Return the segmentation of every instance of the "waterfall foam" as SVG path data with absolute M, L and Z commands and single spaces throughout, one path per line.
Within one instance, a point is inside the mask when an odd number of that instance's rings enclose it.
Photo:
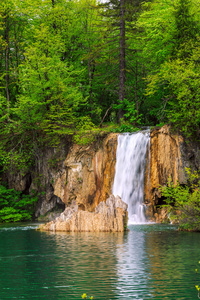
M 113 187 L 113 193 L 115 196 L 119 195 L 123 201 L 127 203 L 128 205 L 129 224 L 137 224 L 146 223 L 145 211 L 144 198 L 144 181 L 146 158 L 147 154 L 147 150 L 148 144 L 150 148 L 150 130 L 146 130 L 131 134 L 129 133 L 122 134 L 118 136 L 118 142 L 116 156 L 116 166 L 114 182 Z

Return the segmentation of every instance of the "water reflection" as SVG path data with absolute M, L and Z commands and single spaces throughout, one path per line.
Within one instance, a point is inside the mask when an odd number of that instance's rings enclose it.
M 57 245 L 56 248 L 56 253 L 61 258 L 58 262 L 60 270 L 64 267 L 65 271 L 57 274 L 57 284 L 61 284 L 63 281 L 68 282 L 67 292 L 70 298 L 68 299 L 73 299 L 75 293 L 80 295 L 84 292 L 90 295 L 94 295 L 98 299 L 104 299 L 106 290 L 106 299 L 117 299 L 116 289 L 113 287 L 117 279 L 117 269 L 116 246 L 123 243 L 123 233 L 79 233 L 59 234 L 50 234 L 55 240 Z M 65 278 L 63 278 L 63 273 Z
M 147 291 L 147 280 L 146 265 L 147 257 L 144 246 L 145 242 L 145 233 L 141 231 L 137 231 L 133 233 L 129 231 L 124 237 L 123 241 L 119 246 L 119 243 L 116 251 L 117 261 L 118 281 L 116 285 L 118 290 L 118 296 L 122 299 L 142 299 L 146 295 L 151 296 Z
M 148 289 L 152 291 L 153 298 L 158 299 L 190 299 L 192 300 L 197 298 L 196 292 L 194 286 L 194 275 L 195 265 L 198 261 L 199 255 L 200 240 L 198 234 L 194 233 L 158 230 L 158 231 L 149 232 L 146 237 L 146 244 L 145 246 L 149 262 L 149 273 L 150 271 L 149 285 Z
M 166 299 L 171 300 L 180 299 L 191 300 L 198 299 L 194 284 L 196 264 L 199 260 L 200 241 L 198 233 L 189 233 L 177 232 L 173 226 L 143 225 L 130 226 L 130 231 L 126 233 L 51 233 L 37 232 L 32 228 L 17 228 L 8 230 L 0 227 L 0 299 L 22 299 L 75 300 L 81 299 L 81 295 L 85 292 L 89 295 L 93 295 L 95 300 L 108 299 L 150 299 L 161 300 Z

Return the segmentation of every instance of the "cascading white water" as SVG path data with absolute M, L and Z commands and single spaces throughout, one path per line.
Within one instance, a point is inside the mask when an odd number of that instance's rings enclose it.
M 128 208 L 129 224 L 146 223 L 146 218 L 144 213 L 145 207 L 143 203 L 144 199 L 144 182 L 145 168 L 147 152 L 147 146 L 150 145 L 150 133 L 149 129 L 144 131 L 139 132 L 132 134 L 127 133 L 118 136 L 118 141 L 116 157 L 116 166 L 114 182 L 113 187 L 113 193 L 115 196 L 119 195 L 122 199 L 122 200 L 128 204 Z

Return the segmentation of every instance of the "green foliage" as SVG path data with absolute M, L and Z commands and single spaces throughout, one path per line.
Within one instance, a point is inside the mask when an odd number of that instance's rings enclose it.
M 192 56 L 186 61 L 182 61 L 178 59 L 165 64 L 162 69 L 160 73 L 161 78 L 160 78 L 162 82 L 167 81 L 171 92 L 170 92 L 168 104 L 168 108 L 166 108 L 166 111 L 169 121 L 177 127 L 188 136 L 195 135 L 198 131 L 200 124 L 200 84 L 199 77 L 200 65 L 197 61 L 197 57 L 199 57 L 199 44 L 193 52 Z
M 124 118 L 129 122 L 133 124 L 141 124 L 141 119 L 142 115 L 138 115 L 137 108 L 136 110 L 136 105 L 132 100 L 131 102 L 126 99 L 123 99 L 125 100 L 121 103 L 114 105 L 114 109 L 122 109 L 120 110 L 124 111 Z
M 77 131 L 75 133 L 73 137 L 74 142 L 78 144 L 85 145 L 86 145 L 95 141 L 97 135 L 100 131 L 100 129 L 95 127 L 95 126 L 92 122 L 90 117 L 86 116 L 80 118 L 78 123 L 76 127 Z
M 146 109 L 149 105 L 150 115 L 155 116 L 159 122 L 170 122 L 184 132 L 188 136 L 197 134 L 200 122 L 199 115 L 199 38 L 200 31 L 199 20 L 199 14 L 195 11 L 197 8 L 197 0 L 179 0 L 173 1 L 162 1 L 155 1 L 150 4 L 144 4 L 144 10 L 139 19 L 138 26 L 144 27 L 144 33 L 140 38 L 144 45 L 143 55 L 150 63 L 147 62 L 149 70 L 146 77 L 148 83 L 147 94 L 147 104 Z
M 8 189 L 0 184 L 0 222 L 10 222 L 27 221 L 32 219 L 34 211 L 35 205 L 38 199 L 36 196 L 23 195 L 22 193 L 13 189 Z
M 192 1 L 184 0 L 178 0 L 171 8 L 171 14 L 173 18 L 173 25 L 170 30 L 172 35 L 172 45 L 171 50 L 166 58 L 159 66 L 159 70 L 155 73 L 148 76 L 149 83 L 147 91 L 148 96 L 152 97 L 152 95 L 156 97 L 156 95 L 162 99 L 160 112 L 162 116 L 176 127 L 177 127 L 188 136 L 197 134 L 200 123 L 200 113 L 199 115 L 200 106 L 199 102 L 200 90 L 199 76 L 200 66 L 199 62 L 200 28 L 195 19 L 192 9 Z
M 27 33 L 26 37 L 27 43 L 23 50 L 25 58 L 18 62 L 18 81 L 20 84 L 13 103 L 8 103 L 8 99 L 0 94 L 0 113 L 1 143 L 0 147 L 1 165 L 4 170 L 9 169 L 15 171 L 22 169 L 25 171 L 33 165 L 39 154 L 44 146 L 58 146 L 60 139 L 63 135 L 69 135 L 73 134 L 78 115 L 78 110 L 85 105 L 85 100 L 79 89 L 79 80 L 77 80 L 81 75 L 81 70 L 77 69 L 63 61 L 62 57 L 65 50 L 65 43 L 58 27 L 56 34 L 53 28 L 54 21 L 46 19 L 47 7 L 42 8 L 37 7 L 40 20 L 39 25 L 32 15 L 31 17 L 32 27 L 31 38 Z M 59 8 L 52 17 L 54 18 L 57 13 L 61 14 Z M 31 9 L 28 14 L 33 14 Z
M 129 123 L 125 121 L 122 118 L 121 123 L 121 125 L 113 128 L 112 127 L 111 132 L 117 133 L 121 133 L 134 132 L 139 131 L 139 128 L 135 127 Z
M 192 1 L 190 0 L 180 0 L 176 2 L 175 3 L 174 9 L 175 23 L 175 27 L 174 38 L 176 41 L 176 43 L 174 43 L 173 51 L 172 55 L 175 57 L 181 58 L 183 59 L 189 56 L 194 45 L 194 41 L 196 40 L 198 34 L 197 34 L 199 29 L 197 23 L 194 18 L 192 11 L 191 13 Z
M 76 121 L 75 113 L 82 100 L 84 102 L 81 92 L 80 93 L 76 84 L 77 79 L 80 75 L 80 71 L 74 69 L 72 65 L 69 67 L 61 59 L 62 53 L 64 50 L 64 45 L 60 35 L 51 34 L 51 30 L 49 27 L 42 24 L 39 29 L 35 31 L 35 42 L 27 48 L 25 53 L 27 60 L 20 66 L 20 77 L 22 89 L 22 93 L 20 96 L 15 109 L 14 110 L 21 123 L 25 124 L 26 129 L 30 126 L 37 124 L 43 131 L 49 135 L 60 134 L 71 134 L 73 126 Z
M 200 231 L 200 177 L 196 170 L 193 174 L 190 169 L 186 168 L 186 171 L 188 176 L 188 180 L 187 185 L 182 186 L 179 182 L 173 183 L 170 177 L 168 181 L 167 186 L 160 188 L 162 196 L 164 196 L 166 204 L 162 207 L 167 207 L 170 215 L 170 219 L 175 220 L 178 222 L 181 229 L 188 230 Z
M 126 34 L 125 69 L 124 98 L 122 102 L 114 106 L 119 99 L 120 47 L 120 16 L 119 11 L 120 3 L 112 0 L 100 5 L 95 0 L 65 1 L 33 0 L 9 0 L 0 2 L 0 136 L 1 140 L 0 151 L 0 166 L 2 171 L 9 170 L 15 172 L 22 169 L 25 171 L 34 165 L 45 146 L 58 146 L 63 136 L 71 135 L 76 143 L 85 144 L 94 142 L 100 131 L 95 127 L 103 121 L 111 121 L 115 123 L 109 130 L 119 132 L 135 131 L 135 126 L 148 125 L 169 122 L 180 129 L 189 136 L 198 134 L 200 122 L 199 103 L 200 92 L 199 79 L 200 66 L 199 62 L 200 22 L 198 0 L 157 0 L 149 2 L 133 1 L 125 1 L 125 30 Z M 119 109 L 125 114 L 121 125 L 116 124 Z

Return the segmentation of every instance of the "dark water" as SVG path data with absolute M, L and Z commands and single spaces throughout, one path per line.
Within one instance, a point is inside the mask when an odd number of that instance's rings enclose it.
M 139 225 L 130 227 L 130 231 L 124 234 L 101 233 L 97 234 L 92 233 L 60 234 L 47 233 L 35 231 L 35 224 L 27 225 L 0 226 L 0 300 L 9 299 L 45 299 L 49 300 L 56 299 L 80 299 L 83 293 L 93 295 L 95 299 L 158 299 L 163 300 L 184 299 L 191 300 L 198 299 L 195 287 L 195 269 L 200 259 L 200 233 L 177 232 L 175 227 L 162 225 Z M 200 275 L 198 279 L 200 285 Z

